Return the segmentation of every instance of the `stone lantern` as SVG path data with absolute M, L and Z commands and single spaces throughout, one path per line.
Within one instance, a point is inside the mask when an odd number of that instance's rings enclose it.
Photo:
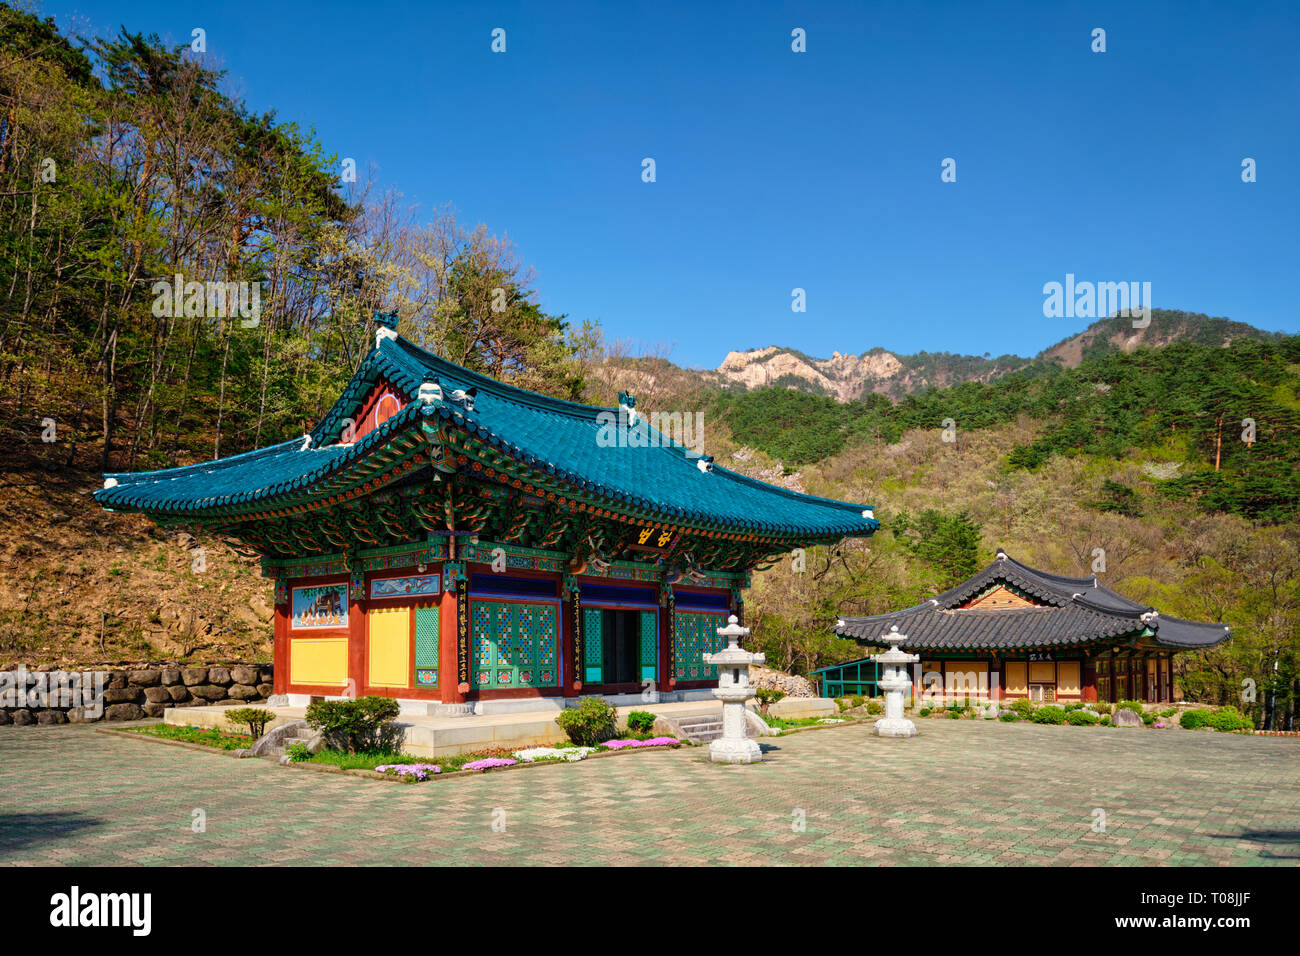
M 885 638 L 892 645 L 889 651 L 872 656 L 872 660 L 883 666 L 884 672 L 878 683 L 885 692 L 885 716 L 876 722 L 874 732 L 877 736 L 892 737 L 911 737 L 918 733 L 912 721 L 904 717 L 904 692 L 911 689 L 912 681 L 907 672 L 908 665 L 919 662 L 920 657 L 902 651 L 896 646 L 907 638 L 899 633 L 896 624 Z
M 718 667 L 719 685 L 712 694 L 723 702 L 723 736 L 710 744 L 710 757 L 713 762 L 736 763 L 751 763 L 762 759 L 759 744 L 747 736 L 746 702 L 756 695 L 749 681 L 749 666 L 766 662 L 764 654 L 745 651 L 739 645 L 739 638 L 749 635 L 750 629 L 740 626 L 736 615 L 730 615 L 727 626 L 716 629 L 719 635 L 727 638 L 727 647 L 716 654 L 703 654 L 703 662 Z

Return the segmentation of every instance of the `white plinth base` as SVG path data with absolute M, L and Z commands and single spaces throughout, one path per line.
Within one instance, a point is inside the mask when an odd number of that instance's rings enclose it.
M 711 761 L 735 764 L 745 764 L 762 761 L 761 749 L 755 741 L 747 738 L 738 740 L 723 738 L 712 741 L 709 746 Z
M 917 729 L 911 720 L 904 718 L 892 718 L 886 717 L 875 722 L 874 729 L 875 735 L 885 737 L 911 737 L 917 735 Z

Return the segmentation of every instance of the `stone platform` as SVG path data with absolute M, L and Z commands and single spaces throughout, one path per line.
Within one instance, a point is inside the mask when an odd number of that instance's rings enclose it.
M 411 755 L 431 758 L 474 752 L 489 748 L 518 749 L 533 746 L 551 746 L 568 742 L 568 737 L 554 719 L 561 709 L 556 701 L 539 705 L 545 709 L 455 717 L 402 713 L 394 722 L 405 730 L 403 750 Z M 626 717 L 633 710 L 647 711 L 669 719 L 716 714 L 721 720 L 722 704 L 716 701 L 683 701 L 648 704 L 639 701 L 634 705 L 616 706 L 620 727 L 625 727 Z M 228 706 L 170 708 L 164 715 L 164 722 L 171 725 L 229 729 L 224 718 Z M 277 716 L 268 725 L 267 730 L 305 716 L 305 706 L 265 707 Z

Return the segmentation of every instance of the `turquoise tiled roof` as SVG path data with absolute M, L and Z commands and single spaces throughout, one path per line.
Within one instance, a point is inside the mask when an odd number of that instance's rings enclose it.
M 118 484 L 95 493 L 102 505 L 113 509 L 189 513 L 265 500 L 267 505 L 381 449 L 396 432 L 409 430 L 419 417 L 435 416 L 503 451 L 541 473 L 565 479 L 590 494 L 659 516 L 777 535 L 806 535 L 817 538 L 872 535 L 880 522 L 863 514 L 864 506 L 804 495 L 764 483 L 715 465 L 707 474 L 698 467 L 699 458 L 654 432 L 654 447 L 603 446 L 597 439 L 612 410 L 555 399 L 522 390 L 454 365 L 400 338 L 381 338 L 335 405 L 309 437 L 203 464 L 146 473 L 108 475 Z M 351 447 L 336 444 L 345 418 L 353 415 L 372 385 L 383 378 L 402 391 L 410 405 Z M 444 400 L 421 404 L 418 390 L 425 381 L 440 384 Z M 471 409 L 450 400 L 452 391 L 476 389 Z

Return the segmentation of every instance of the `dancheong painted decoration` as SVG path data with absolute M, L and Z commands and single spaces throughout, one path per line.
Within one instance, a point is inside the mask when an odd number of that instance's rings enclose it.
M 449 706 L 491 698 L 656 692 L 680 697 L 716 686 L 717 676 L 702 657 L 719 646 L 716 630 L 731 612 L 743 616 L 742 595 L 751 570 L 797 547 L 872 535 L 879 526 L 869 507 L 794 493 L 730 471 L 658 434 L 646 442 L 604 441 L 612 426 L 648 429 L 628 394 L 616 409 L 596 408 L 527 392 L 456 366 L 397 335 L 394 316 L 376 315 L 375 343 L 330 411 L 309 433 L 287 442 L 218 460 L 160 471 L 107 475 L 95 499 L 108 510 L 144 513 L 163 524 L 203 529 L 257 550 L 275 586 L 275 691 L 292 695 L 338 695 L 342 688 Z

